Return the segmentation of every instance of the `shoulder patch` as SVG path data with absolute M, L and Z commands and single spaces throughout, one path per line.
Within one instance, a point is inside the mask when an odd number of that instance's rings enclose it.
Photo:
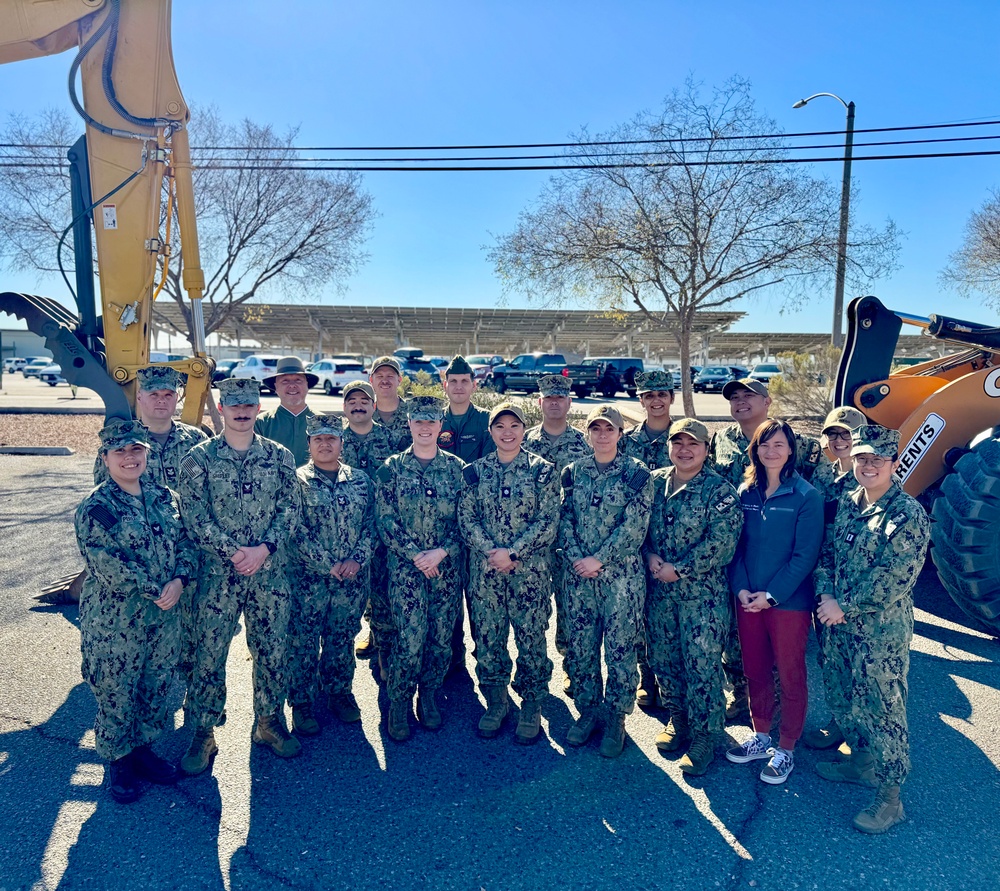
M 474 486 L 478 485 L 479 479 L 479 475 L 477 470 L 474 466 L 470 464 L 463 469 L 463 476 L 466 483 L 470 486 Z
M 291 470 L 293 473 L 297 470 L 294 456 L 291 451 L 283 447 L 281 450 L 281 461 L 284 467 Z
M 376 471 L 376 480 L 381 483 L 389 482 L 392 478 L 393 474 L 389 462 L 392 459 L 387 459 L 385 463 L 381 464 Z
M 907 521 L 910 516 L 904 511 L 897 514 L 887 521 L 885 528 L 886 536 L 889 540 Z
M 649 470 L 642 466 L 634 468 L 627 476 L 625 480 L 627 487 L 634 492 L 639 492 L 642 490 L 650 476 Z
M 110 531 L 114 529 L 118 523 L 118 518 L 104 505 L 99 504 L 92 507 L 88 510 L 88 514 L 92 520 L 101 525 L 105 530 Z
M 195 478 L 199 476 L 204 472 L 204 468 L 200 464 L 190 453 L 182 459 L 180 466 L 182 473 L 190 477 Z
M 721 513 L 724 513 L 737 503 L 736 494 L 730 493 L 724 496 L 714 504 L 715 509 Z
M 572 463 L 564 468 L 561 474 L 561 484 L 563 489 L 568 490 L 572 490 L 574 484 L 573 482 Z

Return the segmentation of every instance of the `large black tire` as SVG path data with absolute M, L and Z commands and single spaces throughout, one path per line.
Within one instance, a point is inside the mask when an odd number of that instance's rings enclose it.
M 507 390 L 505 379 L 502 377 L 495 377 L 493 380 L 493 386 L 495 391 L 499 394 L 504 394 Z
M 962 610 L 991 633 L 1000 635 L 1000 439 L 994 438 L 983 441 L 959 459 L 953 472 L 944 477 L 932 508 L 932 558 L 943 586 Z
M 330 380 L 326 380 L 323 385 L 323 389 L 326 396 L 332 396 L 336 392 Z

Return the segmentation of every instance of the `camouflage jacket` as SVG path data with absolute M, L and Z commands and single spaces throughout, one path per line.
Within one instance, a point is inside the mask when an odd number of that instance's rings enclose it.
M 630 429 L 620 439 L 620 453 L 642 460 L 651 471 L 671 466 L 669 455 L 669 442 L 668 435 L 669 427 L 657 434 L 652 433 L 647 426 L 647 422 L 643 421 L 641 425 Z
M 307 405 L 297 416 L 280 405 L 273 409 L 260 413 L 254 425 L 255 433 L 279 443 L 291 451 L 295 459 L 296 466 L 304 466 L 309 460 L 308 437 L 306 431 L 307 419 L 316 415 Z
M 172 489 L 177 489 L 182 459 L 193 446 L 208 439 L 207 435 L 197 427 L 174 421 L 166 441 L 162 446 L 150 436 L 151 447 L 148 451 L 147 467 L 143 477 Z M 110 479 L 107 469 L 99 454 L 95 462 L 94 473 L 95 486 Z
M 428 467 L 424 470 L 409 446 L 404 452 L 391 456 L 376 472 L 376 514 L 378 531 L 383 542 L 400 560 L 409 562 L 422 551 L 440 547 L 445 549 L 451 559 L 456 560 L 464 553 L 457 517 L 458 494 L 464 487 L 463 469 L 466 465 L 457 457 L 439 449 Z
M 265 437 L 254 435 L 245 457 L 241 457 L 227 442 L 223 434 L 193 448 L 182 461 L 180 489 L 185 525 L 191 538 L 218 562 L 228 565 L 230 557 L 243 545 L 254 546 L 269 542 L 277 548 L 277 555 L 282 558 L 299 518 L 301 499 L 292 453 L 283 446 Z
M 637 561 L 649 525 L 653 488 L 652 477 L 643 463 L 633 458 L 619 455 L 604 472 L 598 469 L 595 457 L 591 455 L 567 466 L 562 473 L 561 513 L 558 540 L 566 559 L 572 561 L 593 555 L 604 565 L 623 563 L 631 559 Z
M 516 554 L 519 560 L 546 563 L 558 528 L 560 505 L 559 481 L 554 465 L 523 450 L 508 465 L 502 465 L 495 452 L 466 467 L 464 471 L 466 486 L 460 494 L 458 506 L 458 521 L 464 540 L 470 548 L 483 554 L 495 548 L 505 548 Z
M 350 558 L 366 568 L 372 559 L 376 534 L 374 516 L 374 485 L 366 474 L 341 462 L 336 481 L 318 471 L 311 461 L 305 467 L 298 469 L 297 474 L 302 490 L 302 516 L 293 538 L 295 551 L 308 571 L 316 575 L 329 576 L 330 569 L 337 563 Z
M 374 424 L 370 432 L 363 437 L 355 432 L 346 424 L 343 431 L 341 460 L 349 466 L 366 474 L 370 479 L 374 480 L 376 472 L 386 459 L 396 451 L 392 443 L 392 435 L 390 429 L 382 425 Z
M 865 614 L 881 614 L 880 624 L 904 617 L 912 611 L 912 589 L 923 566 L 930 535 L 930 522 L 923 507 L 894 481 L 889 491 L 873 505 L 863 507 L 863 490 L 860 486 L 841 499 L 834 523 L 828 527 L 820 560 L 814 575 L 817 596 L 833 596 L 849 620 L 863 618 Z
M 177 494 L 143 478 L 141 496 L 129 495 L 110 479 L 97 487 L 78 505 L 75 516 L 77 540 L 88 570 L 80 606 L 81 626 L 123 627 L 139 621 L 154 622 L 163 621 L 167 613 L 151 602 L 160 597 L 163 587 L 174 578 L 194 576 L 197 566 L 197 550 L 186 534 L 181 519 Z
M 391 423 L 385 424 L 377 410 L 374 415 L 374 422 L 389 431 L 391 444 L 393 453 L 398 453 L 409 447 L 412 442 L 412 438 L 409 427 L 407 413 L 407 405 L 405 400 L 400 400 L 398 407 L 394 413 Z
M 743 514 L 736 490 L 707 465 L 678 491 L 668 495 L 669 485 L 675 473 L 673 466 L 653 471 L 653 503 L 648 535 L 644 549 L 645 554 L 654 554 L 673 565 L 680 578 L 677 582 L 664 585 L 664 590 L 676 600 L 697 600 L 708 591 L 728 597 L 729 591 L 726 568 L 735 554 L 743 524 Z
M 559 475 L 568 464 L 592 454 L 592 450 L 585 437 L 580 431 L 570 425 L 559 437 L 553 439 L 545 433 L 541 424 L 531 428 L 526 432 L 522 448 L 554 464 Z
M 709 458 L 715 470 L 737 489 L 743 483 L 745 470 L 749 465 L 749 438 L 744 435 L 739 424 L 734 423 L 718 431 L 713 435 L 709 450 Z M 797 458 L 796 469 L 806 482 L 810 480 L 823 455 L 819 441 L 811 437 L 796 433 Z

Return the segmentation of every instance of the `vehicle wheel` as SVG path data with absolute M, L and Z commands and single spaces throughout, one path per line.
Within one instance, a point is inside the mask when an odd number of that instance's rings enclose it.
M 335 391 L 331 381 L 327 380 L 323 384 L 323 389 L 326 396 L 333 396 Z
M 630 388 L 626 391 L 629 398 L 636 398 L 637 394 L 637 390 L 634 388 Z
M 48 381 L 46 382 L 50 385 L 48 386 L 55 387 L 57 384 L 57 382 L 53 381 Z
M 495 391 L 499 394 L 505 393 L 507 388 L 504 378 L 494 378 L 493 384 Z
M 601 391 L 603 396 L 609 399 L 614 398 L 617 393 L 616 390 L 605 389 Z
M 995 634 L 1000 634 L 1000 438 L 984 440 L 957 461 L 954 471 L 942 480 L 939 497 L 934 500 L 932 511 L 932 558 L 942 584 L 959 607 L 978 623 Z
M 591 395 L 591 391 L 585 388 L 578 388 L 573 391 L 576 396 L 580 399 L 586 399 Z

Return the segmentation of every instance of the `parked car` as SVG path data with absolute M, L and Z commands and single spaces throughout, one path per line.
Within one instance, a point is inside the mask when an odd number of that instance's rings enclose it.
M 564 355 L 552 353 L 533 353 L 517 356 L 506 364 L 495 366 L 487 381 L 500 393 L 510 390 L 518 390 L 526 392 L 536 392 L 538 388 L 538 379 L 545 374 L 562 374 L 571 378 L 573 391 L 579 398 L 585 398 L 598 389 L 602 375 L 601 366 L 567 363 Z
M 38 357 L 30 359 L 22 370 L 23 375 L 26 379 L 32 377 L 38 377 L 41 370 L 52 363 L 51 357 Z
M 619 392 L 626 392 L 629 397 L 636 397 L 635 375 L 644 371 L 644 359 L 635 357 L 589 357 L 583 360 L 583 365 L 599 365 L 602 370 L 602 376 L 598 388 L 605 398 L 612 398 Z
M 24 368 L 26 361 L 24 358 L 16 357 L 10 357 L 4 360 L 4 373 L 12 373 L 20 371 Z
M 440 381 L 442 372 L 430 361 L 421 357 L 401 357 L 397 355 L 397 359 L 400 360 L 402 375 L 415 382 L 418 373 L 425 372 L 430 376 L 432 381 Z
M 256 379 L 261 383 L 262 391 L 267 389 L 263 384 L 264 379 L 274 374 L 281 356 L 265 354 L 254 354 L 245 358 L 231 370 L 229 377 L 248 379 Z
M 37 376 L 43 382 L 48 384 L 53 387 L 60 383 L 68 383 L 62 374 L 60 365 L 54 363 L 50 363 L 41 369 Z
M 504 364 L 504 360 L 502 356 L 496 355 L 473 355 L 466 358 L 472 368 L 475 380 L 480 383 L 484 382 L 489 376 L 495 366 Z
M 363 364 L 356 362 L 335 361 L 331 359 L 324 359 L 312 364 L 310 371 L 319 378 L 317 386 L 323 389 L 325 395 L 332 395 L 340 393 L 347 384 L 356 380 L 365 380 L 366 376 Z
M 749 375 L 751 379 L 760 381 L 765 384 L 769 384 L 772 378 L 782 373 L 780 366 L 776 364 L 761 363 L 754 366 Z
M 740 366 L 717 365 L 704 367 L 694 379 L 692 384 L 694 392 L 720 392 L 728 381 L 744 378 L 748 373 L 747 369 Z
M 233 369 L 239 364 L 240 360 L 236 359 L 219 360 L 216 364 L 216 368 L 212 376 L 212 385 L 215 386 L 218 382 L 231 376 Z

